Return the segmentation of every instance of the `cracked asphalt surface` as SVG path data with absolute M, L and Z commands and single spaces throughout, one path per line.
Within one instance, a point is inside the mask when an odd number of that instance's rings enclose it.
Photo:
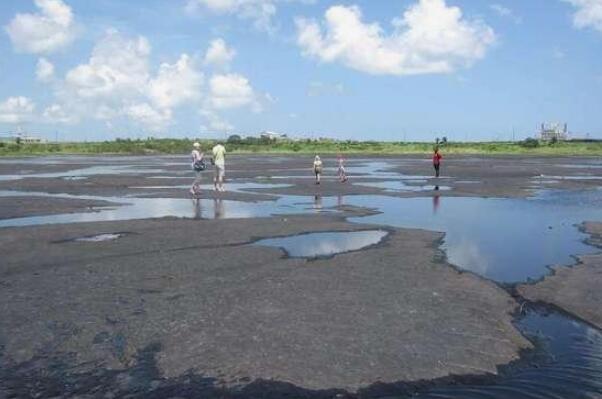
M 249 245 L 257 239 L 313 232 L 366 230 L 376 226 L 346 222 L 345 217 L 366 215 L 369 210 L 344 207 L 345 195 L 525 197 L 540 189 L 584 190 L 598 188 L 598 166 L 592 158 L 445 157 L 442 180 L 433 180 L 427 159 L 416 157 L 353 157 L 348 160 L 350 182 L 337 184 L 332 167 L 320 187 L 311 180 L 311 157 L 231 156 L 227 171 L 230 182 L 266 183 L 264 188 L 224 193 L 222 199 L 245 202 L 270 201 L 282 195 L 303 195 L 315 204 L 321 197 L 340 197 L 338 214 L 320 212 L 245 219 L 198 220 L 171 218 L 0 228 L 0 356 L 0 397 L 45 397 L 60 396 L 101 397 L 193 397 L 202 393 L 206 397 L 339 397 L 355 392 L 378 392 L 382 383 L 400 395 L 410 386 L 455 375 L 490 376 L 533 346 L 512 324 L 520 303 L 495 283 L 451 267 L 439 247 L 443 234 L 422 230 L 392 229 L 385 242 L 367 249 L 322 260 L 288 259 L 280 249 Z M 79 157 L 45 169 L 25 163 L 1 163 L 0 173 L 15 176 L 52 171 L 62 175 L 44 178 L 28 177 L 0 181 L 0 190 L 98 196 L 98 200 L 30 196 L 0 197 L 0 219 L 56 213 L 86 212 L 108 204 L 100 197 L 188 198 L 187 189 L 179 188 L 192 180 L 184 157 Z M 594 293 L 600 282 L 599 259 L 596 255 L 537 284 L 518 287 L 525 298 L 554 304 L 600 327 L 600 298 Z M 390 173 L 403 174 L 410 185 L 450 185 L 451 191 L 393 192 L 353 183 L 397 180 Z M 74 181 L 70 171 L 106 164 L 127 166 L 122 172 L 90 175 Z M 72 242 L 73 238 L 115 232 L 125 233 L 123 237 L 107 242 Z M 208 201 L 217 194 L 205 189 L 200 197 Z M 599 235 L 599 225 L 590 224 L 587 231 Z M 270 183 L 291 185 L 287 187 L 269 187 Z M 327 167 L 335 161 L 325 156 Z

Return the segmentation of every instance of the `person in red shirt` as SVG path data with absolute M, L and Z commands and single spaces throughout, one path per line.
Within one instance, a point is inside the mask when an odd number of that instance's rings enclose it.
M 439 147 L 435 147 L 433 157 L 433 164 L 435 171 L 435 177 L 439 177 L 440 175 L 440 166 L 442 158 L 443 158 L 439 151 Z

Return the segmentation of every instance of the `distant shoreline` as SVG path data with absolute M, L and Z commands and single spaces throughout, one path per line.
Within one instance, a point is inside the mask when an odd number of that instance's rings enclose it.
M 216 140 L 163 139 L 131 140 L 118 139 L 114 141 L 94 142 L 28 143 L 21 144 L 0 142 L 0 156 L 55 155 L 153 155 L 187 154 L 191 149 L 192 141 L 200 141 L 203 151 L 208 151 L 214 144 Z M 426 154 L 432 152 L 435 143 L 426 143 L 358 141 L 268 141 L 255 140 L 250 141 L 225 142 L 230 154 L 345 154 L 373 154 L 377 155 Z M 535 155 L 602 156 L 602 141 L 572 141 L 551 143 L 532 140 L 519 142 L 451 142 L 440 145 L 441 150 L 447 154 Z

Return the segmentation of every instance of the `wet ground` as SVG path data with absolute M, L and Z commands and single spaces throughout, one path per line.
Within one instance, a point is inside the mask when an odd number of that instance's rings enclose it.
M 290 397 L 561 398 L 602 397 L 602 356 L 599 237 L 602 232 L 602 162 L 593 158 L 446 157 L 441 178 L 432 178 L 428 159 L 417 157 L 352 157 L 348 162 L 349 182 L 337 182 L 334 159 L 325 158 L 326 171 L 321 185 L 314 184 L 310 161 L 302 157 L 238 156 L 229 157 L 227 193 L 213 193 L 208 171 L 200 194 L 192 199 L 188 190 L 191 179 L 186 157 L 75 157 L 0 159 L 0 319 L 0 398 L 7 397 Z

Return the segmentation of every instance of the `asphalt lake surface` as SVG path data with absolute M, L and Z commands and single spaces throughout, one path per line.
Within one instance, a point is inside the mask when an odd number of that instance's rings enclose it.
M 602 221 L 602 191 L 596 189 L 575 191 L 545 190 L 537 192 L 527 198 L 494 198 L 441 196 L 438 191 L 453 191 L 452 185 L 427 182 L 428 176 L 402 175 L 389 170 L 388 162 L 368 160 L 361 165 L 347 168 L 348 174 L 367 175 L 384 181 L 356 183 L 397 193 L 401 191 L 430 192 L 429 197 L 403 198 L 384 195 L 358 195 L 341 198 L 334 197 L 278 195 L 273 201 L 246 202 L 229 200 L 93 196 L 0 190 L 0 197 L 34 196 L 52 198 L 72 198 L 113 202 L 116 206 L 96 208 L 91 212 L 26 217 L 0 220 L 0 227 L 25 226 L 170 217 L 202 219 L 250 218 L 322 212 L 338 212 L 341 205 L 371 210 L 371 215 L 351 218 L 352 222 L 387 227 L 431 230 L 446 233 L 441 246 L 451 264 L 509 288 L 520 282 L 538 280 L 550 272 L 549 267 L 556 265 L 569 265 L 575 262 L 574 256 L 600 252 L 584 242 L 588 237 L 577 228 L 584 221 Z M 528 303 L 515 320 L 516 327 L 535 344 L 537 349 L 513 365 L 501 366 L 499 375 L 480 382 L 478 378 L 448 385 L 440 382 L 419 390 L 415 398 L 564 398 L 569 399 L 602 397 L 602 335 L 600 331 L 565 313 Z M 385 230 L 376 229 L 367 231 L 307 233 L 293 236 L 269 238 L 257 241 L 253 244 L 281 248 L 288 257 L 315 258 L 331 257 L 341 253 L 357 251 L 382 243 L 387 235 Z M 101 174 L 158 174 L 166 169 L 124 164 L 115 166 L 97 165 L 61 172 L 0 175 L 0 181 L 16 181 L 30 177 L 47 178 L 82 179 Z M 229 185 L 233 190 L 241 192 L 266 191 L 289 186 L 249 182 Z M 119 239 L 121 233 L 79 237 L 75 241 L 102 243 Z M 602 177 L 586 175 L 570 176 L 534 176 L 544 181 L 575 180 L 596 180 Z M 55 164 L 86 161 L 85 157 L 54 159 Z M 185 190 L 189 186 L 150 186 L 139 189 L 166 189 Z M 325 397 L 323 393 L 304 392 L 302 397 Z M 393 386 L 391 394 L 386 388 L 381 396 L 398 397 Z M 582 169 L 589 165 L 566 165 L 567 169 Z M 529 363 L 536 360 L 537 368 Z

